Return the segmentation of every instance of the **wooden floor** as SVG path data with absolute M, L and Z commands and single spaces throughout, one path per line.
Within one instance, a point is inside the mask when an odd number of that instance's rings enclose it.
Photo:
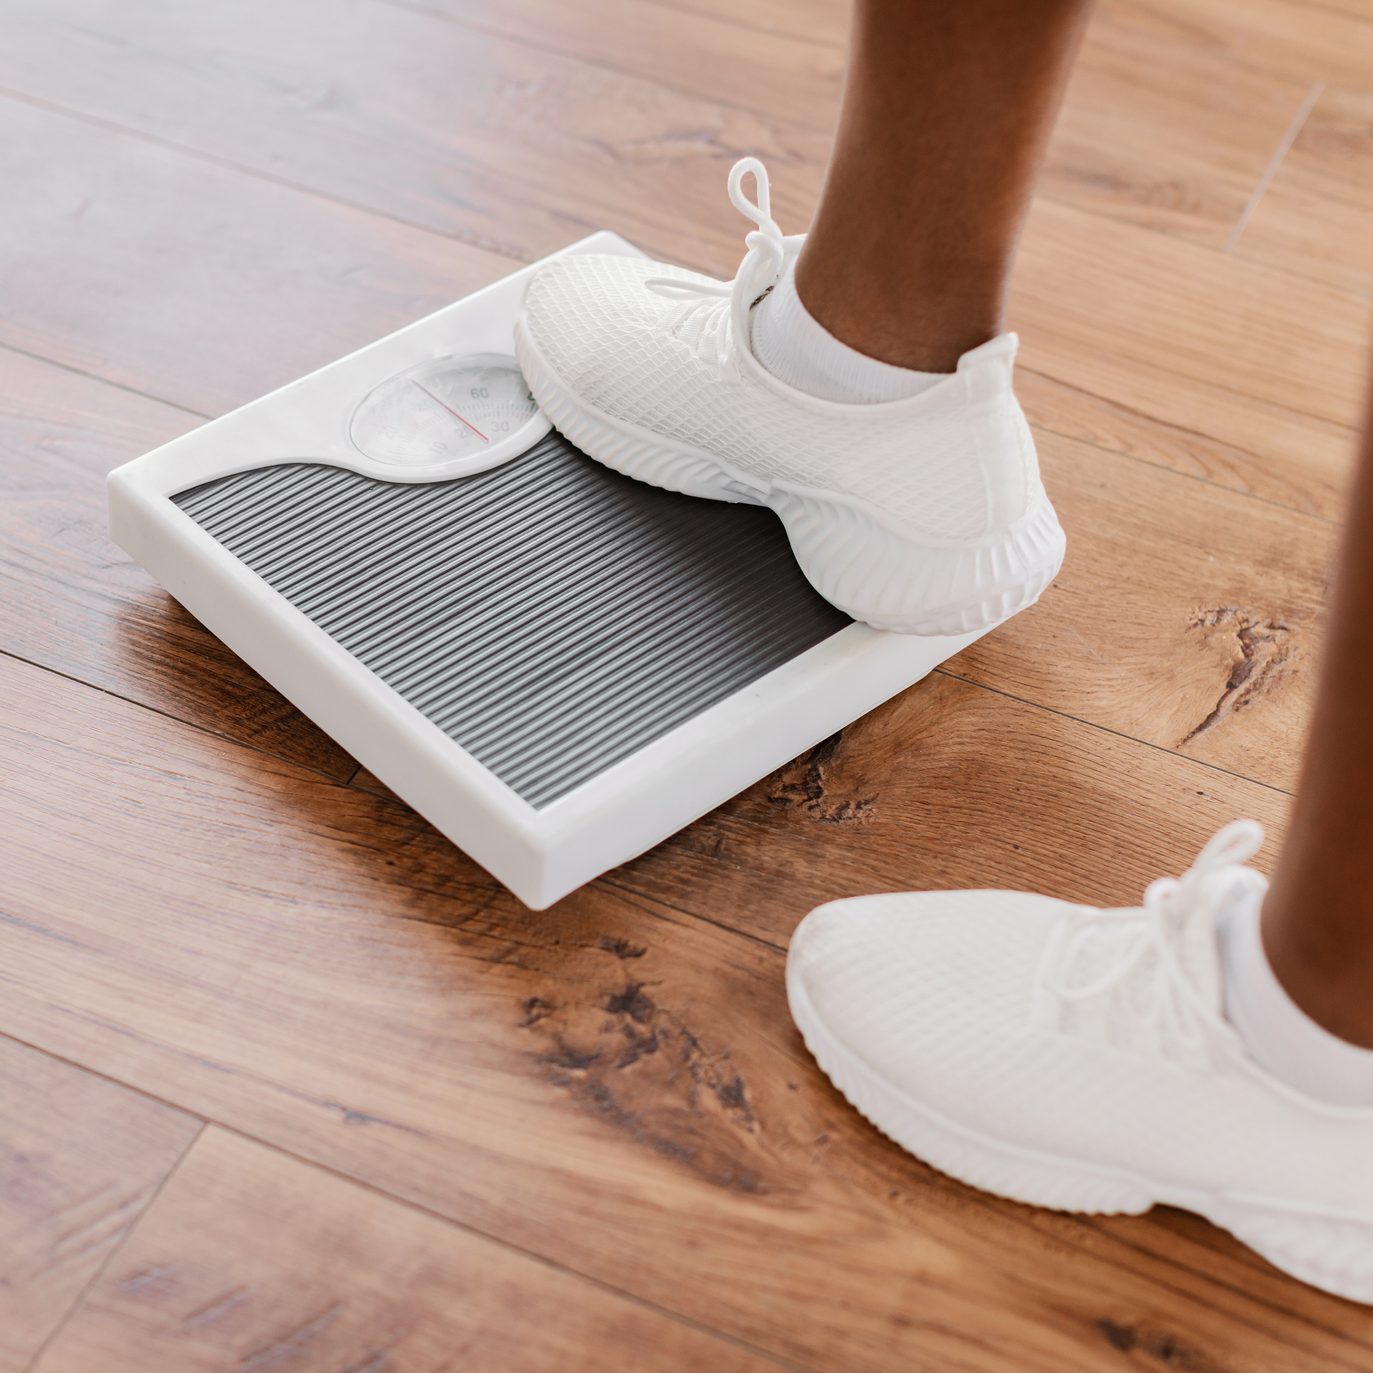
M 0 17 L 0 1352 L 0 1373 L 435 1373 L 444 1369 L 1245 1370 L 1373 1369 L 1373 1312 L 1303 1289 L 1189 1215 L 1071 1219 L 1000 1202 L 944 1181 L 877 1136 L 826 1086 L 789 1024 L 780 976 L 790 929 L 818 899 L 898 886 L 1021 885 L 1108 904 L 1127 902 L 1237 813 L 1283 831 L 1368 345 L 1373 269 L 1373 0 L 1108 0 L 1090 33 L 1025 241 L 1012 317 L 1024 340 L 1021 388 L 1071 544 L 1065 572 L 1041 604 L 906 694 L 652 852 L 540 915 L 528 913 L 217 644 L 105 538 L 102 476 L 112 467 L 603 225 L 660 254 L 728 274 L 742 249 L 723 176 L 744 151 L 768 158 L 784 228 L 802 227 L 818 188 L 840 80 L 845 13 L 839 0 L 218 0 L 8 0 Z

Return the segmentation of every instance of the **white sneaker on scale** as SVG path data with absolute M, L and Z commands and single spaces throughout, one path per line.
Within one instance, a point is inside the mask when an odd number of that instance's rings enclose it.
M 1194 1211 L 1227 1230 L 1283 1270 L 1317 1287 L 1356 1300 L 1373 1303 L 1373 1106 L 1337 1106 L 1313 1098 L 1259 1067 L 1223 1012 L 1223 980 L 1216 936 L 1216 915 L 1263 889 L 1264 878 L 1240 864 L 1257 850 L 1262 832 L 1249 821 L 1221 830 L 1185 876 L 1153 883 L 1140 909 L 1098 911 L 1035 895 L 1001 891 L 892 894 L 837 901 L 816 909 L 797 927 L 786 971 L 790 1007 L 807 1045 L 834 1084 L 872 1123 L 909 1151 L 961 1181 L 1018 1201 L 1069 1211 L 1140 1213 L 1161 1202 Z
M 783 236 L 770 214 L 767 175 L 758 159 L 745 158 L 729 174 L 729 198 L 758 227 L 746 236 L 748 250 L 732 283 L 632 256 L 576 255 L 549 264 L 531 280 L 516 327 L 516 354 L 535 398 L 554 424 L 587 455 L 627 475 L 694 496 L 767 505 L 782 519 L 801 567 L 820 594 L 854 617 L 879 628 L 922 634 L 957 634 L 988 628 L 1036 601 L 1063 561 L 1064 537 L 1041 482 L 1032 438 L 1011 386 L 1016 337 L 1006 333 L 963 355 L 953 373 L 906 400 L 848 403 L 816 398 L 777 379 L 756 359 L 750 340 L 750 310 L 778 281 L 803 239 Z M 757 204 L 742 189 L 747 175 L 756 179 Z

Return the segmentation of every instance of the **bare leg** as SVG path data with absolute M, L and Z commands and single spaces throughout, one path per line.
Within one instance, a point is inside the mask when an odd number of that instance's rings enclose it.
M 1000 333 L 1005 292 L 1032 186 L 1091 5 L 1090 0 L 856 0 L 847 80 L 840 124 L 821 203 L 797 267 L 796 290 L 807 309 L 830 333 L 856 350 L 891 364 L 923 371 L 951 371 L 962 353 Z
M 1291 827 L 1262 917 L 1264 944 L 1275 973 L 1291 997 L 1324 1028 L 1358 1045 L 1373 1048 L 1373 709 L 1368 698 L 1373 669 L 1373 401 L 1371 397 L 1338 570 L 1320 686 Z

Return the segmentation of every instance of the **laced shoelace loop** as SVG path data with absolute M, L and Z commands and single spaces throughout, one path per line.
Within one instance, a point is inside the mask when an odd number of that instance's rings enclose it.
M 1216 899 L 1221 884 L 1228 893 L 1246 887 L 1261 893 L 1267 882 L 1257 871 L 1241 866 L 1261 848 L 1264 830 L 1254 821 L 1240 820 L 1221 828 L 1203 848 L 1192 865 L 1179 877 L 1162 877 L 1151 883 L 1144 893 L 1142 907 L 1134 922 L 1134 939 L 1123 938 L 1120 953 L 1094 977 L 1077 983 L 1067 980 L 1070 970 L 1102 928 L 1120 929 L 1129 916 L 1113 911 L 1074 916 L 1065 942 L 1049 948 L 1038 980 L 1040 987 L 1062 1002 L 1070 1004 L 1092 1000 L 1124 985 L 1133 973 L 1153 959 L 1154 974 L 1145 1004 L 1138 1009 L 1159 1035 L 1192 1046 L 1201 1041 L 1206 1016 L 1212 1013 L 1184 969 L 1179 946 L 1187 923 L 1200 906 Z
M 690 318 L 697 324 L 692 336 L 697 343 L 708 338 L 714 343 L 720 362 L 732 362 L 741 338 L 747 338 L 747 315 L 754 302 L 776 282 L 785 268 L 788 256 L 798 251 L 805 235 L 785 236 L 771 214 L 769 179 L 763 162 L 749 155 L 734 163 L 727 181 L 729 198 L 736 209 L 756 226 L 745 235 L 746 252 L 733 279 L 727 283 L 707 278 L 652 277 L 644 285 L 656 293 L 684 300 L 685 308 L 672 323 L 674 330 Z M 711 317 L 720 301 L 730 302 L 726 317 L 713 326 Z M 744 184 L 747 177 L 754 179 L 755 197 L 750 199 Z
M 744 236 L 748 254 L 755 254 L 773 278 L 780 275 L 785 265 L 789 239 L 782 232 L 771 213 L 769 179 L 763 163 L 755 157 L 745 157 L 735 163 L 728 177 L 728 193 L 733 206 L 758 226 Z M 757 199 L 749 200 L 744 188 L 745 176 L 753 176 Z M 798 242 L 802 236 L 794 236 Z

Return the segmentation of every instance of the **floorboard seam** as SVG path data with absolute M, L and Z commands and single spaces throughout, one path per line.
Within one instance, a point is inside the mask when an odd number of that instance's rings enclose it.
M 941 664 L 933 672 L 990 692 L 1033 709 L 1037 709 L 1084 726 L 1164 754 L 1183 763 L 1195 765 L 1290 798 L 1294 793 L 1291 789 L 1237 772 L 1231 769 L 1181 752 L 1166 745 L 1140 738 L 1103 724 L 1090 722 L 1067 711 L 1035 701 L 961 673 Z
M 192 1137 L 151 1192 L 148 1199 L 131 1221 L 87 1282 L 75 1297 L 54 1328 L 44 1340 L 25 1367 L 24 1373 L 39 1373 L 40 1366 L 46 1354 L 55 1344 L 95 1287 L 170 1183 L 209 1126 L 203 1118 Z M 180 1107 L 181 1114 L 191 1114 Z M 103 1078 L 119 1085 L 115 1079 Z
M 500 1235 L 438 1211 L 411 1198 L 391 1192 L 368 1179 L 297 1152 L 257 1133 L 190 1109 L 111 1074 L 54 1051 L 10 1031 L 0 1030 L 2 1037 L 185 1116 L 201 1120 L 198 1129 L 119 1240 L 22 1372 L 40 1373 L 39 1362 L 125 1244 L 208 1129 L 216 1129 L 260 1147 L 300 1165 L 317 1170 L 438 1223 L 478 1237 L 555 1271 L 591 1284 L 605 1292 L 763 1358 L 780 1367 L 803 1373 L 820 1373 L 816 1369 L 721 1330 L 516 1243 Z
M 500 246 L 457 232 L 449 232 L 258 169 L 208 151 L 174 141 L 125 124 L 10 87 L 0 87 L 0 99 L 7 99 L 123 137 L 134 139 L 187 158 L 304 195 L 312 199 L 431 236 L 445 243 L 458 242 L 493 256 L 506 258 L 517 268 L 530 260 L 511 245 Z
M 1232 253 L 1318 101 L 1325 88 L 1324 81 L 1316 80 L 1309 87 L 1301 104 L 1289 124 L 1245 204 L 1222 249 L 1223 253 Z
M 1255 492 L 1224 484 L 1198 473 L 1188 472 L 1134 453 L 1109 447 L 1037 419 L 1030 412 L 1031 429 L 1084 445 L 1104 454 L 1129 460 L 1148 468 L 1200 483 L 1217 492 L 1248 499 L 1272 509 L 1318 521 L 1329 526 L 1340 527 L 1342 520 L 1315 510 L 1303 509 Z M 1034 366 L 1021 366 L 1018 370 L 1093 401 L 1112 407 L 1142 421 L 1201 442 L 1219 444 L 1249 459 L 1253 456 L 1229 442 L 1179 424 L 1163 416 L 1152 414 L 1119 400 L 1103 396 Z M 1351 455 L 1360 432 L 1354 426 L 1331 420 L 1320 421 L 1347 434 Z
M 204 736 L 227 744 L 244 748 L 293 768 L 309 773 L 335 785 L 347 786 L 360 768 L 357 764 L 347 780 L 306 763 L 282 755 L 253 742 L 213 730 L 197 723 L 63 670 L 34 660 L 0 645 L 0 656 L 98 693 L 120 702 L 149 712 L 173 723 L 191 729 Z
M 10 342 L 0 342 L 0 351 L 11 353 L 82 378 L 100 386 L 108 387 L 164 407 L 175 409 L 202 422 L 209 422 L 214 416 L 179 402 L 162 397 L 117 380 L 94 373 L 79 366 L 32 350 Z
M 8 99 L 179 154 L 341 207 L 451 242 L 457 242 L 525 266 L 530 259 L 528 253 L 509 244 L 500 245 L 457 230 L 446 230 L 237 162 L 229 158 L 28 92 L 5 86 L 0 88 L 0 99 Z M 1090 220 L 1125 227 L 1161 240 L 1222 257 L 1230 256 L 1224 244 L 1211 244 L 1180 236 L 1167 230 L 1044 194 L 1036 194 L 1033 203 L 1044 203 Z M 1251 266 L 1311 285 L 1324 285 L 1325 289 L 1353 302 L 1366 303 L 1366 293 L 1320 281 L 1286 267 L 1244 259 Z M 584 58 L 525 43 L 531 50 L 559 56 L 564 60 L 596 70 L 615 70 Z M 425 11 L 437 20 L 478 32 L 488 32 L 457 19 Z M 675 87 L 648 77 L 632 76 L 647 85 L 680 94 Z M 453 163 L 487 174 L 490 170 L 454 154 Z M 733 109 L 728 103 L 707 97 L 694 97 L 706 104 Z M 1210 384 L 1246 399 L 1254 399 L 1220 382 Z M 560 212 L 562 218 L 589 228 L 597 227 Z M 1291 413 L 1319 420 L 1326 418 L 1295 410 Z M 1187 377 L 1191 374 L 1162 369 L 1169 375 Z M 374 0 L 398 9 L 395 0 Z M 519 46 L 522 40 L 504 39 Z

